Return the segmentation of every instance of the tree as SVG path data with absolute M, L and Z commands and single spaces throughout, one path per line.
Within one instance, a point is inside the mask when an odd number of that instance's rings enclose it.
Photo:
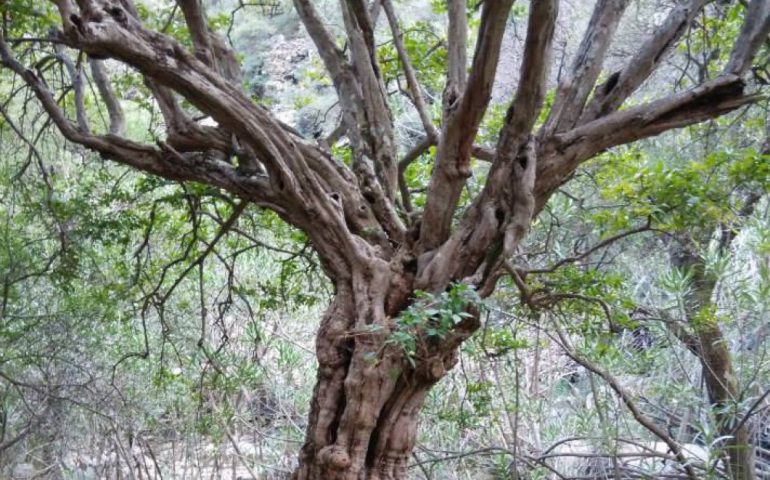
M 598 0 L 574 61 L 558 86 L 543 124 L 537 125 L 545 96 L 559 0 L 531 1 L 519 83 L 492 151 L 473 145 L 489 102 L 512 0 L 482 1 L 474 54 L 468 62 L 468 7 L 463 0 L 448 0 L 447 71 L 439 125 L 434 124 L 404 42 L 393 0 L 339 2 L 346 37 L 342 48 L 310 0 L 294 0 L 294 6 L 336 89 L 342 113 L 342 129 L 353 153 L 349 164 L 331 155 L 328 143 L 307 140 L 243 92 L 237 55 L 210 26 L 202 1 L 178 0 L 189 34 L 189 47 L 170 36 L 146 27 L 131 0 L 54 0 L 60 28 L 48 41 L 88 56 L 94 79 L 110 117 L 109 133 L 97 133 L 90 125 L 82 95 L 83 62 L 62 61 L 71 75 L 74 103 L 64 106 L 53 94 L 44 72 L 25 65 L 17 52 L 33 39 L 23 37 L 23 21 L 32 14 L 26 2 L 10 2 L 3 7 L 4 25 L 0 46 L 1 63 L 23 80 L 65 139 L 99 153 L 103 157 L 167 179 L 202 183 L 274 212 L 307 235 L 336 291 L 317 333 L 318 374 L 305 441 L 295 479 L 402 479 L 415 441 L 418 413 L 428 391 L 456 364 L 459 346 L 480 327 L 476 298 L 489 296 L 547 199 L 587 160 L 607 149 L 723 115 L 758 99 L 742 79 L 770 31 L 770 0 L 753 0 L 746 5 L 742 24 L 732 41 L 729 57 L 719 76 L 654 101 L 628 102 L 678 42 L 696 16 L 707 13 L 709 0 L 679 1 L 621 69 L 599 82 L 605 58 L 629 0 Z M 102 63 L 105 58 L 121 62 L 139 71 L 164 117 L 167 136 L 156 145 L 138 143 L 121 135 L 124 121 Z M 424 139 L 400 159 L 388 97 L 376 49 L 375 29 L 380 10 L 386 16 L 412 100 L 425 130 Z M 433 145 L 436 153 L 423 211 L 412 208 L 403 169 Z M 490 164 L 483 188 L 472 200 L 462 199 L 474 156 Z M 196 121 L 182 101 L 217 121 L 215 127 Z M 70 120 L 66 110 L 75 110 L 75 121 Z
M 622 153 L 609 164 L 603 178 L 617 178 L 620 184 L 634 183 L 632 194 L 606 182 L 611 200 L 627 204 L 631 215 L 647 218 L 647 225 L 658 234 L 673 270 L 677 271 L 683 285 L 677 308 L 670 310 L 641 308 L 637 311 L 643 317 L 664 319 L 663 324 L 702 364 L 703 381 L 717 430 L 724 443 L 732 478 L 754 478 L 754 448 L 749 420 L 751 412 L 745 413 L 740 405 L 748 395 L 746 390 L 741 390 L 740 377 L 734 366 L 735 359 L 724 331 L 727 320 L 718 305 L 719 291 L 717 286 L 730 258 L 734 240 L 749 222 L 765 192 L 767 183 L 765 161 L 767 143 L 765 139 L 761 153 L 750 147 L 735 149 L 712 142 L 705 152 L 689 151 L 687 155 L 701 155 L 706 158 L 681 162 L 674 153 L 665 163 L 637 152 L 623 158 Z M 740 137 L 743 142 L 751 136 Z

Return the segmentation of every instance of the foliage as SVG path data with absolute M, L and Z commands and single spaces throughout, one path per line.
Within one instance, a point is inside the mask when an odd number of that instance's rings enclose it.
M 396 345 L 405 352 L 408 361 L 415 367 L 416 360 L 426 355 L 430 348 L 430 344 L 437 339 L 443 339 L 452 332 L 455 326 L 473 315 L 469 310 L 482 308 L 483 303 L 476 291 L 465 283 L 455 283 L 446 291 L 436 294 L 416 290 L 414 302 L 400 314 L 395 323 L 395 327 L 387 342 Z

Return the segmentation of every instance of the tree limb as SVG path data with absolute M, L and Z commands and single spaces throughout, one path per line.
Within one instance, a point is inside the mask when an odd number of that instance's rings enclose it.
M 618 109 L 626 99 L 630 97 L 658 66 L 660 62 L 675 45 L 704 6 L 714 0 L 690 0 L 679 4 L 670 11 L 666 19 L 645 41 L 639 49 L 627 63 L 625 68 L 611 75 L 607 81 L 596 89 L 594 97 L 579 120 L 581 124 L 598 118 Z
M 28 70 L 13 57 L 4 40 L 0 37 L 0 56 L 3 66 L 9 68 L 22 78 L 32 90 L 53 122 L 67 139 L 95 150 L 103 155 L 140 170 L 173 180 L 195 180 L 213 184 L 240 194 L 247 198 L 252 198 L 256 201 L 269 202 L 272 195 L 269 185 L 262 179 L 251 179 L 239 178 L 234 168 L 223 162 L 202 162 L 186 159 L 180 155 L 171 155 L 170 151 L 139 144 L 130 140 L 112 135 L 93 135 L 78 128 L 68 120 L 43 81 L 32 71 Z
M 107 109 L 110 122 L 108 131 L 112 134 L 121 136 L 125 135 L 125 117 L 122 108 L 113 88 L 107 73 L 105 72 L 102 60 L 89 59 L 92 78 Z
M 731 53 L 730 59 L 724 71 L 725 74 L 735 74 L 739 75 L 743 73 L 751 66 L 751 62 L 759 48 L 767 39 L 770 32 L 770 1 L 766 0 L 752 0 L 749 5 L 745 14 L 744 22 L 739 36 Z
M 448 65 L 447 82 L 444 101 L 446 110 L 456 97 L 460 95 L 466 88 L 467 74 L 467 32 L 468 28 L 467 21 L 467 8 L 465 0 L 448 0 L 447 4 L 448 24 L 447 43 Z
M 439 134 L 431 118 L 430 113 L 425 102 L 423 94 L 415 73 L 413 65 L 404 45 L 403 38 L 403 34 L 400 29 L 394 8 L 391 0 L 382 0 L 382 6 L 386 14 L 398 55 L 404 70 L 409 91 L 409 97 L 416 109 L 419 115 L 427 136 L 433 138 L 437 138 Z
M 574 127 L 594 86 L 601 71 L 606 53 L 622 16 L 630 1 L 626 0 L 598 0 L 596 4 L 590 21 L 568 76 L 559 85 L 552 109 L 544 128 L 545 132 L 561 132 Z
M 84 80 L 83 70 L 79 61 L 77 66 L 64 50 L 64 47 L 60 44 L 54 44 L 57 59 L 64 65 L 70 79 L 74 95 L 74 103 L 78 128 L 85 132 L 90 132 L 90 127 L 85 107 Z
M 471 71 L 466 85 L 459 98 L 445 99 L 445 116 L 435 163 L 428 187 L 428 195 L 420 235 L 420 248 L 422 252 L 433 250 L 449 237 L 451 221 L 466 179 L 470 176 L 470 160 L 473 143 L 481 121 L 489 103 L 508 15 L 514 0 L 502 0 L 493 2 L 484 2 L 482 9 L 481 22 Z

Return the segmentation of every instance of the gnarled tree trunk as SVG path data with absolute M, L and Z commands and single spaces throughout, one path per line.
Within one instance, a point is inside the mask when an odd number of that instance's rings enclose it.
M 353 282 L 336 282 L 334 298 L 324 315 L 316 342 L 319 367 L 306 437 L 294 478 L 298 480 L 324 479 L 335 480 L 392 480 L 405 478 L 407 464 L 415 442 L 418 414 L 429 391 L 456 363 L 458 346 L 479 326 L 477 314 L 464 319 L 444 342 L 427 346 L 413 362 L 408 362 L 401 347 L 387 342 L 397 315 L 405 306 L 410 294 L 412 275 L 392 270 L 390 264 L 377 260 L 353 276 Z

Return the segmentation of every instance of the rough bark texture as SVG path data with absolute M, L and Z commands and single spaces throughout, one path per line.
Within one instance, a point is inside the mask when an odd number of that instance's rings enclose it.
M 192 50 L 163 34 L 145 28 L 130 0 L 54 0 L 62 19 L 57 41 L 92 58 L 120 61 L 141 72 L 165 120 L 168 135 L 157 145 L 140 144 L 121 136 L 123 116 L 98 62 L 92 72 L 111 120 L 110 134 L 90 132 L 81 102 L 76 102 L 78 124 L 72 122 L 43 77 L 18 59 L 23 58 L 0 36 L 0 60 L 26 83 L 63 136 L 112 160 L 167 179 L 202 182 L 270 210 L 308 235 L 336 292 L 317 335 L 318 376 L 306 438 L 295 477 L 304 480 L 386 480 L 403 478 L 415 437 L 417 415 L 428 391 L 455 364 L 459 345 L 479 327 L 475 314 L 454 325 L 441 341 L 424 342 L 413 366 L 402 351 L 387 342 L 398 315 L 412 302 L 415 289 L 442 293 L 453 282 L 464 282 L 484 295 L 491 293 L 506 261 L 519 247 L 534 217 L 580 164 L 605 149 L 719 116 L 753 101 L 757 97 L 746 90 L 742 76 L 770 28 L 770 0 L 752 0 L 748 7 L 752 13 L 738 37 L 728 68 L 715 79 L 682 92 L 623 110 L 619 109 L 653 71 L 706 2 L 693 0 L 671 10 L 669 17 L 631 59 L 613 84 L 595 85 L 628 0 L 599 0 L 576 58 L 557 94 L 545 127 L 535 130 L 544 94 L 559 0 L 532 0 L 519 85 L 493 152 L 473 146 L 477 130 L 487 109 L 512 0 L 483 1 L 473 58 L 467 60 L 466 2 L 449 1 L 449 61 L 440 132 L 432 125 L 403 44 L 395 43 L 427 135 L 414 152 L 398 162 L 393 120 L 376 53 L 374 9 L 363 0 L 340 0 L 346 48 L 340 48 L 311 0 L 294 0 L 294 6 L 334 83 L 343 119 L 333 139 L 345 135 L 353 151 L 351 167 L 332 157 L 326 143 L 318 144 L 303 138 L 243 92 L 236 56 L 216 33 L 209 31 L 203 1 L 182 0 L 178 2 L 189 28 Z M 413 212 L 403 177 L 404 167 L 432 144 L 438 152 L 427 189 L 427 208 Z M 461 212 L 457 206 L 470 171 L 472 154 L 491 162 L 490 174 L 480 194 Z M 183 108 L 182 98 L 219 124 L 215 128 L 195 122 L 197 114 Z M 383 5 L 393 36 L 401 37 L 395 10 L 388 0 Z M 710 342 L 711 330 L 702 331 L 703 339 L 718 357 L 719 342 Z M 714 386 L 715 399 L 732 393 L 730 385 Z M 75 88 L 84 72 L 74 69 L 71 80 Z M 400 183 L 403 209 L 395 200 Z
M 416 438 L 417 417 L 428 391 L 457 362 L 457 346 L 479 326 L 476 317 L 469 319 L 455 331 L 448 343 L 427 349 L 416 367 L 406 362 L 398 348 L 385 342 L 391 329 L 370 329 L 373 318 L 384 314 L 383 305 L 393 308 L 406 301 L 404 285 L 387 285 L 393 277 L 386 263 L 373 267 L 377 271 L 369 282 L 338 285 L 334 300 L 324 316 L 317 340 L 319 371 L 305 444 L 300 455 L 300 467 L 295 474 L 295 479 L 396 479 L 405 477 L 407 464 Z M 408 279 L 397 274 L 395 278 L 408 283 Z M 389 292 L 397 292 L 395 296 L 384 295 Z

